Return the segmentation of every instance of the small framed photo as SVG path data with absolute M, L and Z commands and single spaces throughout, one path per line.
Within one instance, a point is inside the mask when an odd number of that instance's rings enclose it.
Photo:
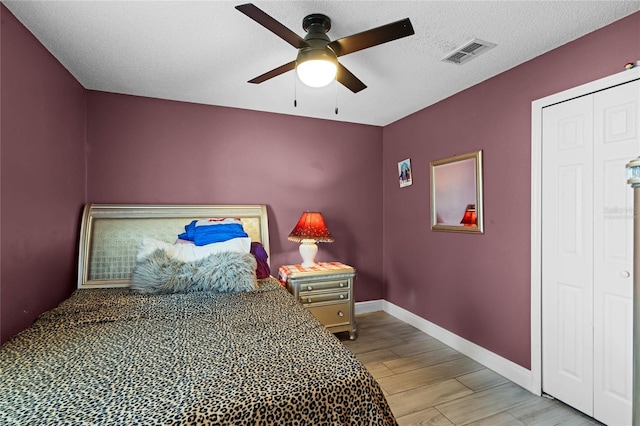
M 399 182 L 400 188 L 412 185 L 412 176 L 411 161 L 409 158 L 398 163 L 398 168 Z

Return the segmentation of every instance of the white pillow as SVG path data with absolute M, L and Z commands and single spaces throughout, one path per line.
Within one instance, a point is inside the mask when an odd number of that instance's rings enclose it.
M 230 252 L 250 253 L 251 241 L 250 237 L 235 238 L 222 242 L 199 246 L 183 243 L 173 244 L 145 237 L 138 243 L 138 250 L 136 258 L 138 263 L 155 251 L 161 249 L 165 251 L 169 257 L 185 262 L 195 261 L 210 256 L 211 254 L 232 251 Z
M 172 244 L 154 239 L 145 237 L 137 243 L 137 252 L 136 259 L 139 263 L 141 261 L 157 250 L 160 249 L 167 251 Z

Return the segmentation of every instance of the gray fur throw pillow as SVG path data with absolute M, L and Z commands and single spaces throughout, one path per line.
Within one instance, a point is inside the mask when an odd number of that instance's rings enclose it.
M 224 252 L 212 254 L 208 257 L 191 262 L 183 262 L 171 257 L 163 250 L 159 249 L 136 263 L 131 279 L 131 289 L 140 293 L 153 294 L 183 293 L 201 291 L 213 291 L 221 293 L 231 293 L 255 290 L 257 286 L 256 269 L 257 264 L 254 256 L 248 253 L 232 252 Z

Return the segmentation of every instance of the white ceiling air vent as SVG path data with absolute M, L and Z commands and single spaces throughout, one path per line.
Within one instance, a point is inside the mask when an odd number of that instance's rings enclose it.
M 496 44 L 478 39 L 472 39 L 443 58 L 442 61 L 457 64 L 459 65 L 465 63 L 496 46 Z

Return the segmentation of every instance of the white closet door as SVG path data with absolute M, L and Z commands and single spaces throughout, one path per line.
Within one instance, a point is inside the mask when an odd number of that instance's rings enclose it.
M 543 114 L 542 183 L 542 339 L 543 388 L 545 392 L 588 414 L 593 414 L 593 186 L 593 96 L 586 96 L 545 108 Z
M 640 154 L 640 141 L 638 134 L 640 82 L 635 81 L 594 94 L 594 307 L 594 417 L 609 425 L 631 425 L 632 377 L 633 222 L 633 191 L 626 182 L 625 164 Z

